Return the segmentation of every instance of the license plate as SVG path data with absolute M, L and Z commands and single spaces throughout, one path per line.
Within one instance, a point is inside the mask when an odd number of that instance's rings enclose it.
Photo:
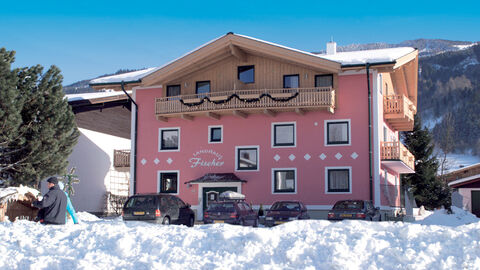
M 350 214 L 340 214 L 340 217 L 351 217 L 354 215 Z
M 224 221 L 222 220 L 214 220 L 214 223 L 224 223 Z
M 276 226 L 277 225 L 287 223 L 284 221 L 275 221 Z
M 133 215 L 145 215 L 145 212 L 143 211 L 137 211 L 133 212 Z

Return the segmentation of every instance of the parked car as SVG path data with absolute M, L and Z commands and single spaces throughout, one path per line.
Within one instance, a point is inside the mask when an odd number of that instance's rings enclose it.
M 337 201 L 333 207 L 328 214 L 328 220 L 336 220 L 353 219 L 375 221 L 381 221 L 381 216 L 379 208 L 375 208 L 371 201 L 361 200 L 344 200 L 340 201 Z
M 276 201 L 267 212 L 265 219 L 265 226 L 270 227 L 277 225 L 282 224 L 289 221 L 296 220 L 310 219 L 310 216 L 308 215 L 306 206 L 302 202 L 296 201 Z
M 258 217 L 257 212 L 252 209 L 249 204 L 242 200 L 226 200 L 224 201 L 210 202 L 210 203 L 204 214 L 204 224 L 221 223 L 235 224 L 237 225 L 258 227 Z
M 122 215 L 124 221 L 144 221 L 168 225 L 169 224 L 183 224 L 190 227 L 194 226 L 195 216 L 193 211 L 190 205 L 184 202 L 176 196 L 163 194 L 138 194 L 130 197 L 129 198 L 124 205 Z

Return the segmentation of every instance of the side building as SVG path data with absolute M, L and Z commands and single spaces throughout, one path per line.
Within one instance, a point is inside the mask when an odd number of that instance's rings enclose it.
M 248 201 L 257 207 L 261 204 L 267 207 L 277 200 L 301 200 L 306 204 L 312 217 L 323 218 L 337 200 L 348 199 L 372 200 L 385 213 L 394 214 L 402 209 L 400 173 L 414 173 L 414 156 L 400 143 L 398 131 L 413 130 L 413 117 L 416 111 L 418 68 L 418 51 L 412 48 L 402 48 L 336 53 L 334 43 L 327 44 L 327 54 L 313 54 L 245 36 L 228 33 L 161 67 L 149 69 L 130 78 L 113 76 L 93 80 L 90 85 L 98 90 L 104 87 L 117 87 L 123 82 L 125 88 L 133 90 L 133 98 L 138 105 L 138 115 L 132 109 L 132 153 L 137 157 L 132 170 L 131 193 L 155 192 L 176 194 L 193 206 L 200 220 L 209 201 L 216 200 L 221 191 L 232 190 L 245 194 Z
M 73 186 L 75 192 L 71 199 L 77 211 L 86 211 L 100 215 L 118 213 L 121 209 L 120 205 L 124 202 L 129 193 L 130 165 L 130 149 L 131 145 L 130 136 L 130 104 L 126 95 L 121 92 L 111 91 L 110 92 L 88 93 L 65 95 L 75 115 L 75 121 L 80 132 L 80 136 L 77 143 L 68 159 L 70 169 L 74 167 L 76 177 L 81 181 Z

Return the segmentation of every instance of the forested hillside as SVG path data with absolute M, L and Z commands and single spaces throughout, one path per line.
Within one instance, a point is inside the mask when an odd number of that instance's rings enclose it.
M 464 50 L 455 52 L 448 52 L 433 56 L 420 59 L 419 72 L 419 111 L 423 119 L 428 121 L 434 133 L 434 138 L 438 143 L 444 134 L 447 126 L 453 127 L 454 134 L 452 142 L 454 151 L 459 152 L 467 152 L 471 151 L 473 155 L 480 155 L 480 45 L 476 45 Z

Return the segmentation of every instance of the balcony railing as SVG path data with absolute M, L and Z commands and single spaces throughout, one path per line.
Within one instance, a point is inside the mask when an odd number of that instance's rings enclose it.
M 125 167 L 130 167 L 130 150 L 114 150 L 114 167 L 118 168 Z
M 391 161 L 400 161 L 402 162 L 412 170 L 415 170 L 415 158 L 413 155 L 402 143 L 398 142 L 382 142 L 381 145 L 381 158 L 382 160 Z
M 402 95 L 389 95 L 384 97 L 384 118 L 397 130 L 401 131 L 405 131 L 412 130 L 413 126 L 414 116 L 416 112 L 416 108 L 412 101 L 409 100 L 406 96 Z
M 197 94 L 183 95 L 172 97 L 157 98 L 155 112 L 158 117 L 169 117 L 181 114 L 193 114 L 201 112 L 224 112 L 238 110 L 248 110 L 263 109 L 279 110 L 303 108 L 309 109 L 325 108 L 333 113 L 335 106 L 335 90 L 330 87 L 325 87 L 321 88 L 299 88 L 277 89 L 236 90 Z

